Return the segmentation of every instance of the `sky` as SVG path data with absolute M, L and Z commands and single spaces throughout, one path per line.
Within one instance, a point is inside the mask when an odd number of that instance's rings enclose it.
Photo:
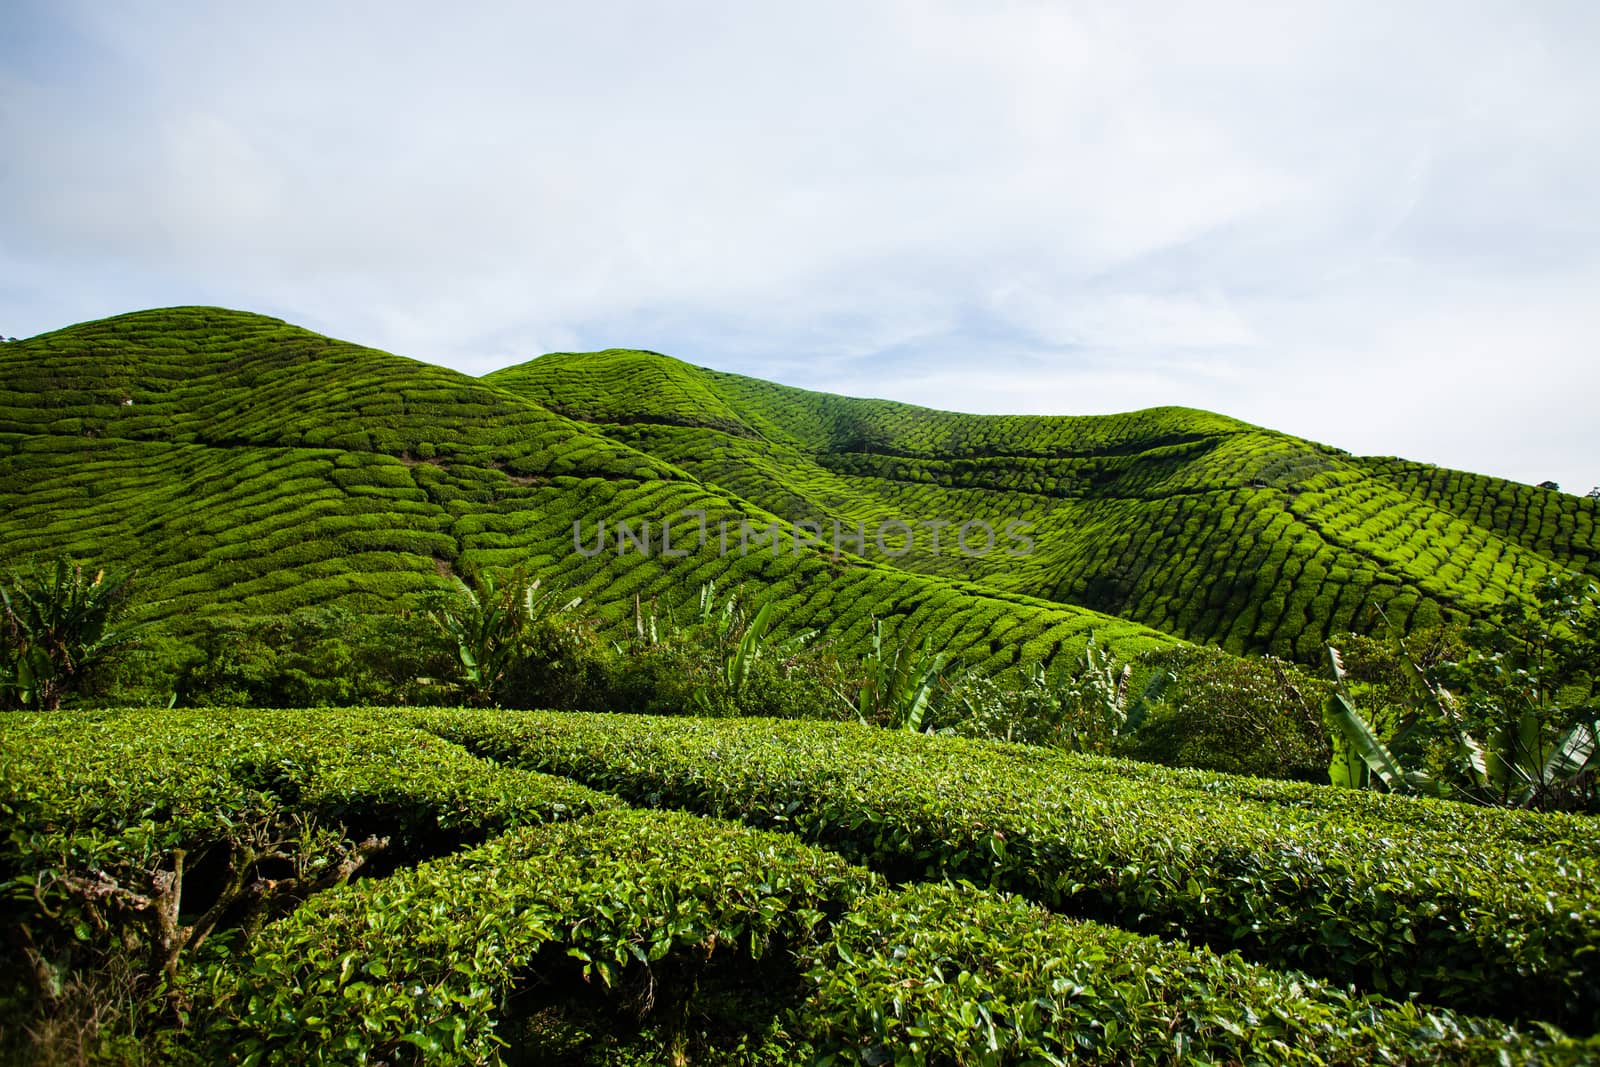
M 1091 414 L 1168 404 L 1205 408 L 1368 455 L 1395 455 L 1586 492 L 1600 476 L 1600 6 L 1587 1 L 1082 3 L 993 0 L 742 2 L 429 3 L 5 0 L 0 34 L 0 334 L 23 337 L 92 318 L 155 306 L 214 304 L 271 314 L 324 333 L 477 374 L 558 350 L 636 347 L 798 386 L 976 412 Z

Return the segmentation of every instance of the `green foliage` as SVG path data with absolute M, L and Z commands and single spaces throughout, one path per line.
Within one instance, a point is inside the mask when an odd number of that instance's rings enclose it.
M 1023 895 L 1053 909 L 1241 953 L 1259 962 L 1468 1010 L 1590 1027 L 1600 1009 L 1591 967 L 1600 914 L 1589 888 L 1600 859 L 1590 823 L 1575 817 L 1521 813 L 1167 769 L 836 723 L 569 715 L 468 716 L 450 712 L 417 712 L 439 734 L 499 760 L 575 779 L 639 802 L 678 807 L 796 833 L 896 879 L 958 877 Z
M 1325 782 L 1330 756 L 1328 739 L 1319 712 L 1323 684 L 1281 660 L 1233 657 L 1215 649 L 1188 647 L 1155 654 L 1147 659 L 1149 668 L 1171 672 L 1175 680 L 1140 728 L 1119 740 L 1115 748 L 1119 754 L 1168 765 L 1277 778 Z
M 1130 696 L 1130 684 L 1133 674 L 1133 664 L 1117 665 L 1113 653 L 1100 648 L 1091 632 L 1075 672 L 1068 681 L 1052 680 L 1046 668 L 1037 664 L 1029 674 L 1029 686 L 1043 695 L 1049 705 L 1062 709 L 1058 731 L 1062 737 L 1059 747 L 1074 752 L 1107 752 L 1115 738 L 1126 729 L 1136 729 L 1144 720 L 1154 702 L 1159 701 L 1174 678 L 1166 671 L 1153 672 L 1137 695 Z
M 1207 413 L 1169 408 L 1105 417 L 1006 417 L 972 416 L 808 392 L 693 367 L 654 353 L 617 351 L 553 355 L 490 375 L 488 381 L 579 419 L 620 444 L 640 449 L 784 520 L 837 521 L 846 531 L 892 518 L 919 524 L 918 543 L 897 567 L 1117 614 L 1199 641 L 1316 664 L 1329 634 L 1383 628 L 1368 606 L 1376 601 L 1407 629 L 1461 618 L 1488 618 L 1508 595 L 1530 592 L 1551 569 L 1600 563 L 1594 502 L 1416 464 L 1417 478 L 1401 477 L 1396 461 L 1365 460 Z M 965 554 L 951 527 L 936 547 L 926 522 L 1028 521 L 1036 550 L 1025 558 Z M 1447 482 L 1470 485 L 1472 508 L 1431 488 Z M 1501 497 L 1527 512 L 1528 520 L 1494 510 Z
M 1405 630 L 1439 620 L 1489 618 L 1508 595 L 1531 594 L 1544 575 L 1577 566 L 1600 574 L 1595 501 L 1394 461 L 1367 461 L 1202 412 L 1171 408 L 1098 418 L 977 417 L 816 394 L 705 371 L 645 352 L 551 357 L 477 381 L 294 329 L 274 320 L 215 309 L 177 308 L 86 324 L 6 346 L 0 402 L 0 491 L 8 500 L 0 534 L 15 552 L 95 558 L 123 572 L 137 569 L 160 595 L 139 608 L 141 618 L 188 625 L 211 611 L 262 618 L 324 604 L 363 614 L 421 607 L 453 574 L 524 565 L 573 590 L 606 624 L 622 624 L 635 593 L 683 609 L 706 580 L 756 580 L 783 593 L 776 623 L 783 633 L 820 628 L 844 655 L 868 648 L 871 618 L 906 609 L 907 637 L 991 672 L 1080 650 L 1089 628 L 1125 659 L 1163 643 L 1158 634 L 1073 607 L 1087 604 L 1202 642 L 1316 663 L 1332 633 L 1376 628 L 1375 601 Z M 910 557 L 888 560 L 873 549 L 782 551 L 748 559 L 693 545 L 688 559 L 573 551 L 573 524 L 664 519 L 702 510 L 714 544 L 718 523 L 805 519 L 850 530 L 892 519 L 950 523 L 937 550 L 924 528 Z M 964 554 L 953 525 L 969 520 L 1030 523 L 1031 555 Z
M 699 642 L 717 668 L 711 685 L 696 689 L 692 700 L 699 711 L 709 714 L 738 714 L 747 706 L 749 696 L 761 686 L 751 683 L 757 668 L 764 661 L 778 660 L 792 666 L 808 642 L 817 635 L 814 631 L 803 631 L 781 642 L 770 637 L 775 614 L 773 601 L 766 600 L 750 615 L 741 607 L 737 593 L 730 595 L 719 610 L 716 606 L 716 585 L 714 581 L 700 588 L 699 624 L 675 634 L 673 638 L 682 643 Z
M 616 707 L 624 670 L 610 643 L 599 634 L 590 620 L 582 619 L 565 610 L 549 615 L 526 630 L 519 643 L 519 657 L 512 662 L 497 692 L 497 703 L 504 707 L 600 710 Z
M 0 993 L 1 1029 L 17 1034 L 64 1011 L 71 991 L 96 975 L 121 970 L 130 975 L 124 1002 L 91 1006 L 108 1015 L 89 1028 L 124 1032 L 166 1019 L 180 962 L 201 951 L 236 949 L 269 919 L 374 862 L 382 868 L 427 857 L 506 828 L 567 817 L 616 805 L 614 800 L 561 780 L 494 765 L 413 727 L 362 712 L 190 712 L 162 710 L 106 714 L 71 711 L 6 716 L 0 723 L 0 811 L 6 828 L 0 851 L 8 967 Z
M 457 574 L 504 573 L 519 565 L 582 598 L 598 624 L 616 638 L 636 594 L 668 611 L 688 610 L 699 585 L 757 583 L 773 598 L 773 640 L 826 626 L 833 646 L 847 657 L 866 648 L 874 605 L 895 602 L 908 630 L 948 653 L 1007 667 L 1011 648 L 993 643 L 998 630 L 1051 649 L 1074 650 L 1088 623 L 1128 656 L 1167 641 L 1150 629 L 1001 589 L 907 571 L 890 561 L 782 545 L 745 555 L 719 551 L 718 527 L 776 519 L 732 488 L 700 481 L 676 465 L 498 386 L 297 330 L 274 320 L 216 309 L 178 308 L 118 317 L 28 339 L 0 357 L 0 496 L 0 537 L 17 555 L 75 555 L 139 574 L 155 595 L 137 607 L 139 621 L 162 622 L 174 640 L 187 640 L 208 616 L 284 617 L 308 607 L 338 608 L 363 616 L 426 611 Z M 656 552 L 617 553 L 614 537 L 596 556 L 576 552 L 574 523 L 587 531 L 625 521 L 653 523 Z M 660 522 L 678 516 L 673 542 L 687 557 L 661 555 Z M 704 511 L 707 537 L 697 544 L 683 511 Z M 704 390 L 693 389 L 682 405 L 687 412 L 710 413 Z
M 1118 665 L 1113 653 L 1100 647 L 1091 633 L 1074 666 L 1034 664 L 996 679 L 969 671 L 948 682 L 941 696 L 940 719 L 953 720 L 947 731 L 965 736 L 1042 745 L 1072 752 L 1109 752 L 1121 734 L 1136 729 L 1157 706 L 1174 678 L 1165 668 L 1148 671 L 1136 695 L 1131 695 L 1134 670 L 1132 663 Z
M 881 620 L 873 619 L 871 643 L 861 662 L 860 678 L 851 701 L 861 722 L 917 733 L 923 729 L 924 716 L 946 664 L 946 655 L 932 651 L 927 637 L 916 648 L 900 641 L 886 648 Z
M 1533 552 L 1563 560 L 1567 567 L 1600 574 L 1600 527 L 1595 522 L 1600 495 L 1594 492 L 1583 498 L 1476 474 L 1452 471 L 1397 459 L 1374 459 L 1357 461 L 1395 487 L 1480 527 L 1492 530 L 1513 544 Z
M 618 646 L 613 688 L 597 706 L 601 709 L 712 716 L 837 717 L 843 666 L 827 646 L 814 643 L 815 631 L 799 631 L 781 639 L 773 636 L 779 615 L 774 600 L 763 601 L 752 615 L 743 607 L 738 591 L 721 598 L 714 581 L 703 584 L 689 622 L 679 623 L 672 615 L 658 616 L 653 605 L 635 604 L 632 640 Z
M 437 703 L 443 694 L 420 679 L 447 673 L 452 660 L 438 647 L 430 625 L 415 616 L 360 616 L 338 607 L 304 608 L 284 616 L 253 617 L 217 616 L 204 619 L 185 641 L 163 635 L 161 644 L 128 659 L 145 659 L 114 694 L 122 702 L 138 703 L 127 696 L 155 691 L 171 694 L 178 705 L 192 707 L 308 707 Z
M 442 676 L 473 703 L 672 712 L 733 721 L 447 712 L 17 714 L 2 720 L 0 1058 L 38 1059 L 25 1034 L 79 1026 L 99 1057 L 481 1059 L 560 1055 L 574 1062 L 804 1062 L 821 1040 L 842 1060 L 923 1062 L 1178 1057 L 1239 1061 L 1471 1058 L 1510 1033 L 1446 1014 L 1376 1002 L 968 890 L 915 889 L 846 911 L 869 878 L 794 841 L 657 813 L 603 814 L 573 828 L 517 830 L 619 803 L 539 772 L 553 770 L 640 802 L 726 816 L 831 847 L 895 880 L 965 878 L 1047 906 L 1372 990 L 1593 1030 L 1596 841 L 1584 821 L 913 735 L 943 729 L 1262 774 L 1305 775 L 1333 754 L 1316 725 L 1319 688 L 1280 661 L 1316 662 L 1335 633 L 1493 622 L 1456 655 L 1380 657 L 1351 638 L 1328 705 L 1348 776 L 1529 806 L 1594 804 L 1596 609 L 1591 589 L 1546 582 L 1570 570 L 1600 576 L 1600 502 L 1397 460 L 1364 460 L 1204 412 L 1167 408 L 1096 418 L 978 417 L 802 392 L 632 351 L 550 357 L 479 381 L 220 308 L 176 308 L 100 321 L 6 345 L 0 363 L 0 532 L 11 558 L 92 558 L 143 579 L 141 646 L 112 659 L 125 585 L 60 568 L 5 587 L 0 699 L 40 706 L 114 696 L 141 704 L 411 704 L 443 698 Z M 919 525 L 910 554 L 890 559 L 869 543 L 720 548 L 718 529 L 807 520 L 852 531 L 895 519 Z M 1026 523 L 1030 553 L 968 552 L 964 521 Z M 1270 651 L 1266 662 L 1178 647 L 1151 626 L 1237 652 Z M 655 553 L 628 552 L 615 535 L 621 521 L 655 530 Z M 1133 695 L 1171 668 L 1180 679 L 1149 713 Z M 810 1015 L 790 948 L 817 964 Z M 770 720 L 848 715 L 905 729 Z M 480 850 L 404 869 L 510 829 Z M 716 586 L 761 589 L 753 611 Z M 556 599 L 526 572 L 571 590 Z
M 1594 807 L 1599 802 L 1594 771 L 1600 764 L 1600 696 L 1593 667 L 1600 649 L 1600 598 L 1588 577 L 1572 575 L 1547 580 L 1535 601 L 1509 604 L 1493 625 L 1480 625 L 1462 637 L 1465 653 L 1458 659 L 1427 667 L 1412 656 L 1403 638 L 1396 634 L 1393 662 L 1410 687 L 1393 731 L 1381 731 L 1354 705 L 1339 652 L 1328 649 L 1335 686 L 1325 715 L 1350 754 L 1344 762 L 1336 758 L 1331 775 L 1337 785 L 1435 793 L 1500 805 Z M 1423 766 L 1407 768 L 1396 752 L 1404 746 L 1422 753 Z
M 1550 1043 L 1501 1024 L 1379 999 L 1359 999 L 1332 987 L 1103 925 L 1064 919 L 1020 900 L 964 887 L 925 885 L 870 897 L 836 923 L 829 941 L 807 950 L 815 991 L 806 1012 L 824 1063 L 925 1065 L 1247 1063 L 1543 1063 Z
M 1600 854 L 1584 820 L 1209 774 L 835 723 L 416 709 L 399 711 L 23 713 L 0 720 L 0 808 L 8 828 L 0 856 L 10 967 L 0 1006 L 8 1056 L 36 1059 L 25 1035 L 71 1010 L 87 978 L 114 992 L 119 966 L 135 976 L 88 1031 L 91 1054 L 119 1062 L 426 1062 L 725 1063 L 958 1062 L 1396 1062 L 1580 1062 L 1595 1049 L 1508 1025 L 1519 1017 L 1593 1028 L 1592 948 L 1600 917 L 1587 894 Z M 540 773 L 536 766 L 587 779 L 638 801 L 738 819 L 747 828 L 671 811 L 620 810 L 617 799 Z M 1094 919 L 1329 977 L 1331 985 L 1086 920 Z M 1022 893 L 1032 904 L 968 887 L 883 885 L 946 876 Z M 1496 1012 L 1487 1022 L 1407 1000 Z
M 1433 781 L 1425 772 L 1405 770 L 1365 718 L 1356 710 L 1346 683 L 1346 674 L 1339 652 L 1331 646 L 1328 650 L 1329 673 L 1334 687 L 1325 701 L 1324 716 L 1335 742 L 1334 760 L 1330 767 L 1331 784 L 1347 788 L 1364 788 L 1374 783 L 1389 792 L 1436 792 Z M 1421 694 L 1420 709 L 1437 704 L 1441 713 L 1450 714 L 1450 709 L 1435 690 L 1426 687 Z M 1464 734 L 1460 734 L 1464 745 L 1468 740 Z
M 455 578 L 455 603 L 430 612 L 429 616 L 454 647 L 456 655 L 455 684 L 473 704 L 486 705 L 495 701 L 513 667 L 533 653 L 536 633 L 563 624 L 557 617 L 574 609 L 581 601 L 581 597 L 562 602 L 554 591 L 540 591 L 541 579 L 528 579 L 519 569 L 498 587 L 491 574 L 480 574 L 472 585 Z
M 61 558 L 52 565 L 25 570 L 0 581 L 0 702 L 46 710 L 56 710 L 66 695 L 84 691 L 92 684 L 94 672 L 108 657 L 134 640 L 131 632 L 118 628 L 129 596 L 132 578 L 108 578 L 103 569 L 88 577 L 83 566 Z
M 1468 654 L 1439 672 L 1457 695 L 1456 703 L 1465 729 L 1483 740 L 1484 767 L 1478 795 L 1494 802 L 1541 806 L 1563 803 L 1594 806 L 1600 797 L 1595 771 L 1600 767 L 1600 598 L 1593 579 L 1573 574 L 1547 580 L 1533 602 L 1512 602 L 1492 625 L 1480 625 L 1467 636 Z
M 697 1012 L 698 979 L 716 967 L 742 966 L 753 980 L 763 975 L 756 965 L 814 941 L 826 919 L 873 884 L 869 875 L 824 852 L 785 838 L 671 813 L 629 811 L 593 815 L 566 825 L 514 832 L 468 852 L 428 863 L 386 879 L 319 896 L 291 918 L 264 931 L 243 971 L 219 966 L 197 986 L 207 1002 L 206 1039 L 247 1064 L 262 1062 L 347 1062 L 359 1056 L 409 1063 L 474 1064 L 497 1060 L 508 1037 L 499 1025 L 511 1004 L 562 1014 L 598 995 L 615 1004 L 616 1015 L 665 1018 L 681 1029 Z

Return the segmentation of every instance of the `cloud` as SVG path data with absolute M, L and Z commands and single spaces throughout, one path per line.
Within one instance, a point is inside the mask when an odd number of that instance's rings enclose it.
M 555 349 L 637 344 L 731 370 L 957 408 L 1075 412 L 1178 403 L 1207 407 L 1359 451 L 1399 454 L 1581 489 L 1600 479 L 1600 432 L 1584 409 L 1600 231 L 1595 8 L 1580 4 L 1205 4 L 922 3 L 470 5 L 446 15 L 436 4 L 163 4 L 157 9 L 70 2 L 22 4 L 0 59 L 0 127 L 10 148 L 0 179 L 0 328 L 19 335 L 141 306 L 203 301 L 264 310 L 327 332 L 477 373 Z

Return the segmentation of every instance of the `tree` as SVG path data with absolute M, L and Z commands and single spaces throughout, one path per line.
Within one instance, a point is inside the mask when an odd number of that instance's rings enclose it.
M 1320 680 L 1275 657 L 1236 657 L 1214 647 L 1176 646 L 1140 657 L 1145 665 L 1175 677 L 1142 726 L 1124 730 L 1115 752 L 1146 761 L 1239 774 L 1318 781 L 1325 780 L 1331 749 L 1320 712 L 1323 690 Z
M 1538 483 L 1537 487 L 1543 489 L 1554 491 L 1559 491 L 1560 487 L 1558 483 L 1553 480 L 1548 480 Z
M 16 704 L 42 710 L 56 710 L 65 695 L 87 689 L 96 669 L 115 652 L 133 643 L 133 633 L 117 626 L 127 605 L 132 578 L 113 579 L 103 569 L 88 578 L 82 565 L 60 559 L 53 565 L 15 573 L 0 586 L 0 693 Z

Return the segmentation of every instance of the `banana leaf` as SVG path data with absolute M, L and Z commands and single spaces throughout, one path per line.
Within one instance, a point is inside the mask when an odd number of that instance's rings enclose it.
M 1408 776 L 1388 747 L 1379 739 L 1363 716 L 1357 711 L 1349 697 L 1345 671 L 1339 651 L 1328 646 L 1330 671 L 1336 690 L 1328 697 L 1323 710 L 1325 721 L 1342 736 L 1350 748 L 1390 792 L 1405 791 L 1417 775 Z

